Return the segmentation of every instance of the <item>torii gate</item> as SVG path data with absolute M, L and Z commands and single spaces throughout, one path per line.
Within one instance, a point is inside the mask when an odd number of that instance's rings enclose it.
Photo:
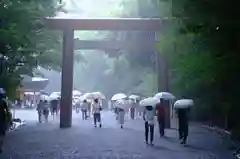
M 136 49 L 137 47 L 141 49 L 154 48 L 155 41 L 143 40 L 139 47 L 139 42 L 133 41 L 94 41 L 78 40 L 74 40 L 74 30 L 101 30 L 124 31 L 152 31 L 156 32 L 160 30 L 161 25 L 162 21 L 157 18 L 152 19 L 144 18 L 124 18 L 92 19 L 88 19 L 73 17 L 67 17 L 51 17 L 45 18 L 45 23 L 49 28 L 63 31 L 63 43 L 62 78 L 61 89 L 60 120 L 60 128 L 67 128 L 71 127 L 72 123 L 72 99 L 73 77 L 73 66 L 74 44 L 77 44 L 77 49 L 116 49 L 120 48 L 127 49 Z M 158 64 L 157 68 L 159 72 L 158 79 L 158 90 L 167 91 L 167 79 L 164 75 L 165 67 L 163 58 L 159 58 L 160 54 L 157 58 L 157 62 Z M 170 127 L 170 113 L 168 113 L 167 118 L 166 127 Z

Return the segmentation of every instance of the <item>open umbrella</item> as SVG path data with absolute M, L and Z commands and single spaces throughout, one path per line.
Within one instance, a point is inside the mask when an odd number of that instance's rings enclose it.
M 77 90 L 74 90 L 72 93 L 73 96 L 81 96 L 83 94 Z
M 159 104 L 159 99 L 155 97 L 149 97 L 147 98 L 146 98 L 140 101 L 140 106 L 144 106 L 143 107 L 147 106 L 151 106 L 155 107 L 158 102 Z
M 105 95 L 103 93 L 99 92 L 95 92 L 91 93 L 96 97 L 93 98 L 100 99 L 106 99 Z
M 140 98 L 140 96 L 136 95 L 131 95 L 127 98 L 131 99 L 136 100 Z
M 112 100 L 114 101 L 126 98 L 127 96 L 126 95 L 122 93 L 118 93 L 118 94 L 113 95 L 111 99 Z
M 125 110 L 129 108 L 129 102 L 128 101 L 124 99 L 119 99 L 121 100 L 117 100 L 115 104 L 115 107 L 122 108 L 120 109 L 125 109 Z
M 61 97 L 61 92 L 53 92 L 49 95 L 52 96 L 56 96 Z
M 95 95 L 92 93 L 85 93 L 82 98 L 83 99 L 87 99 L 85 100 L 91 99 L 95 99 Z
M 160 98 L 167 100 L 172 100 L 176 99 L 176 97 L 170 93 L 168 92 L 159 92 L 161 93 L 157 93 L 154 97 L 157 97 L 158 99 L 162 99 Z
M 45 95 L 41 95 L 40 98 L 42 100 L 50 100 L 51 98 L 49 96 Z
M 190 107 L 194 105 L 194 103 L 192 99 L 179 99 L 181 100 L 177 100 L 174 104 L 174 108 L 177 109 L 185 109 Z

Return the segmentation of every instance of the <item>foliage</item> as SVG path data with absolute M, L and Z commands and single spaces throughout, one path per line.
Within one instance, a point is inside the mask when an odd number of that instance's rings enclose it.
M 0 41 L 1 53 L 3 55 L 1 59 L 1 69 L 0 73 L 1 79 L 1 87 L 4 87 L 7 91 L 9 93 L 14 96 L 12 93 L 20 83 L 21 78 L 20 77 L 21 74 L 31 74 L 36 66 L 42 66 L 46 68 L 59 68 L 61 59 L 59 52 L 60 41 L 59 34 L 48 30 L 45 27 L 43 23 L 43 18 L 53 15 L 55 14 L 57 4 L 55 0 L 48 1 L 40 0 L 24 0 L 20 1 L 16 0 L 6 0 L 0 3 L 0 17 L 1 21 L 0 32 L 1 37 Z
M 238 54 L 239 49 L 238 45 L 239 35 L 239 19 L 233 15 L 238 15 L 237 1 L 213 1 L 209 2 L 197 0 L 196 1 L 184 0 L 178 1 L 172 0 L 172 6 L 173 16 L 175 16 L 180 24 L 173 30 L 174 34 L 170 34 L 167 36 L 171 38 L 174 35 L 174 45 L 177 45 L 173 53 L 172 51 L 171 65 L 173 69 L 174 79 L 172 79 L 173 88 L 178 90 L 178 94 L 190 96 L 196 100 L 195 114 L 202 119 L 210 120 L 216 124 L 234 130 L 239 130 L 239 126 L 236 122 L 240 111 L 237 105 L 238 101 L 239 87 L 238 81 L 240 68 L 238 64 L 240 58 Z M 190 34 L 191 39 L 188 38 Z

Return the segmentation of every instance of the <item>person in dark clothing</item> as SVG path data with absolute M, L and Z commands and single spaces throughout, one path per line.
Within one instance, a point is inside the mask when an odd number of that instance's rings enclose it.
M 53 120 L 55 115 L 55 113 L 57 117 L 58 113 L 58 108 L 59 100 L 57 99 L 53 99 L 55 100 L 51 100 L 51 115 L 53 116 Z
M 135 118 L 135 115 L 136 103 L 133 99 L 132 101 L 130 111 L 130 116 L 132 120 Z
M 146 106 L 144 111 L 143 112 L 143 119 L 145 122 L 145 141 L 147 145 L 148 143 L 148 139 L 149 133 L 150 131 L 150 145 L 153 145 L 154 133 L 154 124 L 155 108 L 154 110 L 152 106 Z
M 118 120 L 118 118 L 119 108 L 115 106 L 114 111 L 114 112 L 116 116 L 116 120 Z
M 10 114 L 10 112 L 7 106 L 7 104 L 5 100 L 4 101 L 5 97 L 5 92 L 3 88 L 0 88 L 0 153 L 2 152 L 3 140 L 6 132 L 7 126 L 7 121 L 8 123 L 7 117 L 8 119 L 8 114 Z
M 184 109 L 178 109 L 176 110 L 178 117 L 179 133 L 179 140 L 181 140 L 181 144 L 184 144 L 185 145 L 187 141 L 188 134 L 189 120 L 189 114 L 190 108 L 186 108 Z
M 157 117 L 159 129 L 159 132 L 161 137 L 164 136 L 165 132 L 165 113 L 164 104 L 163 106 L 164 99 L 161 98 L 160 101 L 161 102 L 156 105 Z
M 49 105 L 47 100 L 45 100 L 43 104 L 43 113 L 45 120 L 45 122 L 48 122 L 49 110 Z

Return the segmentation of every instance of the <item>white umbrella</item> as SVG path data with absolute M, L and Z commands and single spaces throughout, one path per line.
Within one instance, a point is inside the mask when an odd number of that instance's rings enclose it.
M 56 95 L 50 95 L 48 99 L 49 100 L 56 100 L 61 97 L 58 96 Z
M 81 101 L 85 100 L 84 95 L 83 95 L 79 97 L 80 102 Z
M 127 96 L 126 95 L 122 93 L 118 93 L 118 94 L 113 95 L 111 99 L 112 100 L 114 101 L 126 98 Z
M 129 98 L 130 99 L 136 100 L 140 98 L 140 96 L 136 95 L 130 95 Z
M 26 92 L 23 94 L 28 95 L 34 95 L 34 92 Z
M 56 96 L 61 97 L 61 92 L 53 92 L 49 95 L 52 96 Z
M 154 97 L 157 97 L 158 99 L 162 99 L 160 98 L 167 100 L 174 100 L 176 97 L 172 94 L 168 92 L 159 92 L 161 93 L 157 93 Z
M 81 96 L 83 94 L 77 90 L 74 90 L 72 93 L 73 96 Z
M 119 100 L 117 100 L 115 104 L 115 108 L 116 107 L 123 109 L 128 109 L 129 108 L 129 104 L 127 100 L 121 99 Z
M 92 94 L 96 97 L 94 98 L 101 99 L 106 99 L 105 95 L 103 93 L 99 92 L 93 92 Z
M 94 99 L 95 97 L 96 96 L 92 93 L 85 93 L 82 98 L 87 100 L 88 99 Z
M 192 99 L 179 99 L 181 100 L 177 100 L 174 104 L 174 108 L 177 109 L 183 109 L 188 108 L 194 105 L 194 103 Z
M 49 96 L 45 95 L 41 95 L 40 98 L 40 100 L 49 100 L 51 98 Z
M 147 98 L 146 98 L 140 101 L 140 106 L 144 106 L 143 107 L 147 106 L 151 106 L 155 107 L 158 102 L 159 104 L 159 99 L 155 97 L 149 97 Z

